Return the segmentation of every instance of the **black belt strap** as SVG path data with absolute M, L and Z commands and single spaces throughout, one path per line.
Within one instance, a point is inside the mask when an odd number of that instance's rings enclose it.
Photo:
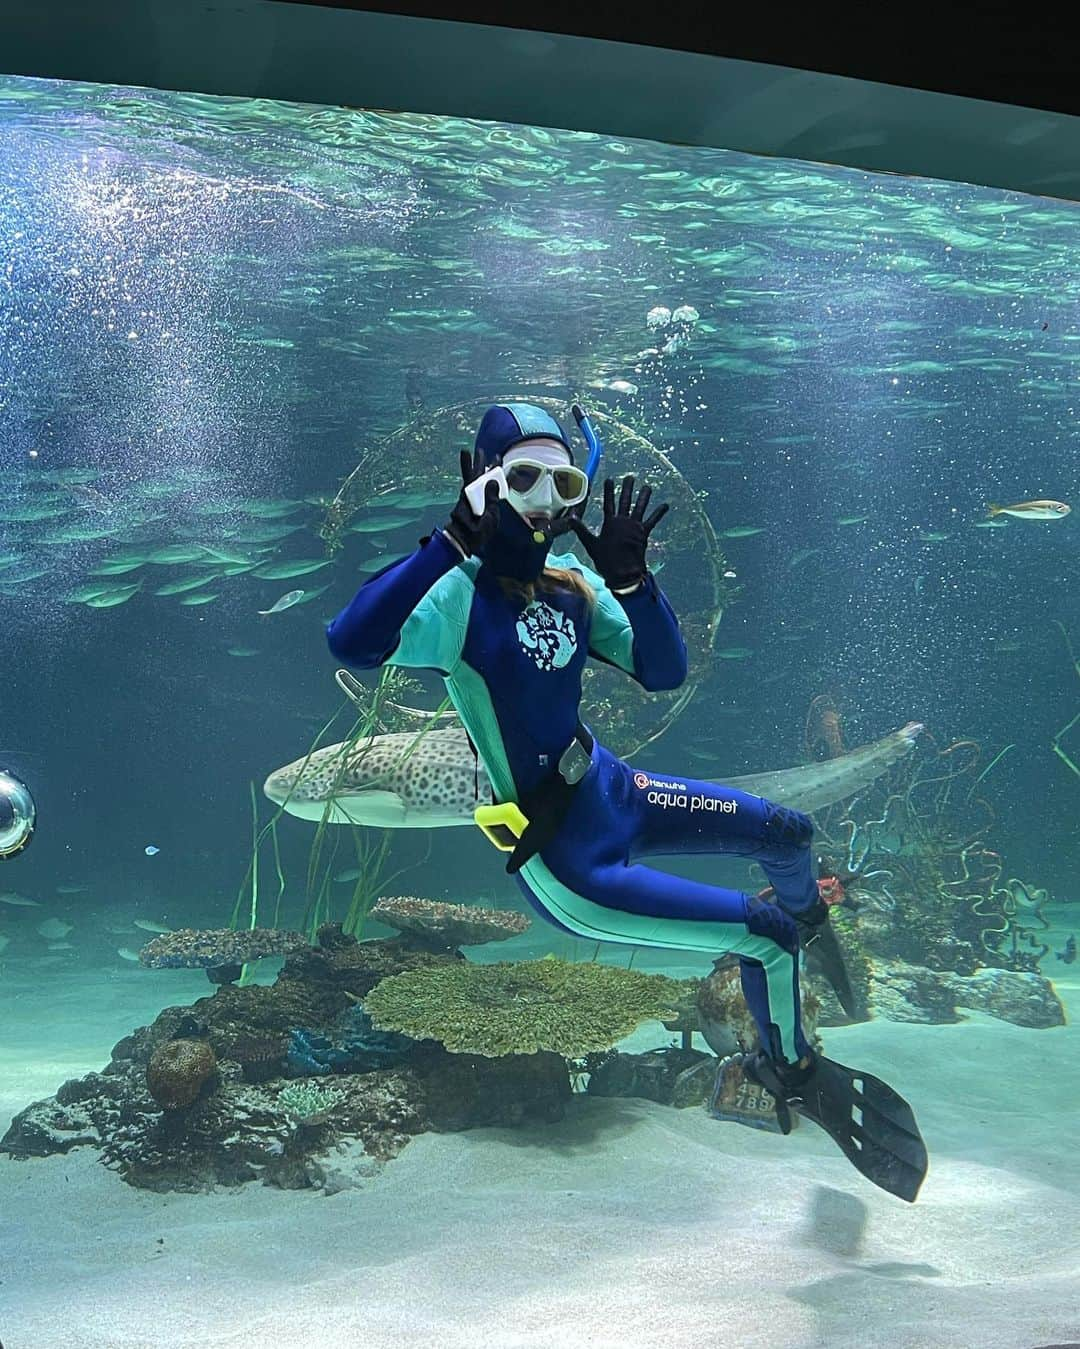
M 581 781 L 568 784 L 556 767 L 540 784 L 520 796 L 518 803 L 528 823 L 509 858 L 506 867 L 507 874 L 515 875 L 526 862 L 551 843 L 564 821 Z M 584 750 L 591 755 L 594 741 L 588 729 L 579 721 L 575 735 Z

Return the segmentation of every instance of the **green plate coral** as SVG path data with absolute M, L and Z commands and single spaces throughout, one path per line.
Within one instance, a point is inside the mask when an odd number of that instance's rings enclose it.
M 410 971 L 384 979 L 364 998 L 364 1007 L 378 1028 L 398 1031 L 418 1039 L 437 1039 L 451 1052 L 493 1056 L 551 1051 L 570 1058 L 606 1049 L 634 1030 L 641 1021 L 670 1017 L 681 992 L 678 981 L 610 966 L 546 958 L 536 961 L 481 964 L 461 962 Z

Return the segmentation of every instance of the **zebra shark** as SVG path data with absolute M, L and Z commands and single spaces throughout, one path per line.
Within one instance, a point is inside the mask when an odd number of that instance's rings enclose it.
M 492 802 L 492 787 L 482 764 L 475 758 L 464 729 L 457 727 L 413 733 L 389 733 L 366 740 L 329 745 L 272 772 L 263 786 L 267 797 L 286 812 L 301 819 L 384 828 L 428 828 L 472 824 L 475 806 Z M 723 779 L 724 784 L 811 813 L 856 794 L 912 750 L 923 725 L 912 721 L 883 738 L 836 757 L 796 767 Z

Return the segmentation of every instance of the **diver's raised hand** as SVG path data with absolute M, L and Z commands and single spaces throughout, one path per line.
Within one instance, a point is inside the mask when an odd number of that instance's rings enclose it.
M 578 516 L 571 515 L 565 519 L 565 528 L 574 532 L 581 541 L 599 573 L 611 590 L 618 592 L 632 590 L 644 579 L 647 569 L 645 557 L 650 532 L 669 510 L 669 504 L 663 503 L 646 516 L 652 493 L 651 486 L 643 485 L 634 504 L 633 499 L 635 479 L 628 475 L 622 483 L 618 501 L 616 505 L 613 479 L 604 481 L 603 520 L 599 534 L 592 533 Z
M 497 528 L 499 519 L 499 487 L 496 481 L 490 480 L 485 487 L 484 510 L 477 516 L 466 494 L 466 489 L 486 471 L 483 453 L 478 450 L 472 454 L 462 449 L 460 456 L 462 487 L 457 501 L 443 530 L 467 557 L 478 551 L 491 537 Z

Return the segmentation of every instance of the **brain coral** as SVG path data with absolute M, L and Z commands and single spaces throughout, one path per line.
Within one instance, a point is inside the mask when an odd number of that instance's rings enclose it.
M 201 1040 L 180 1038 L 167 1041 L 156 1048 L 147 1065 L 146 1074 L 147 1086 L 155 1101 L 165 1110 L 181 1109 L 192 1104 L 198 1097 L 205 1083 L 215 1072 L 217 1065 L 216 1057 L 208 1042 Z

